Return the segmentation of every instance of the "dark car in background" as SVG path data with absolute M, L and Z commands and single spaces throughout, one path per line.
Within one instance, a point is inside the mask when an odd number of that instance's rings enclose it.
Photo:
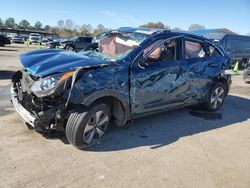
M 58 48 L 60 45 L 61 39 L 57 38 L 56 39 L 52 39 L 54 40 L 48 42 L 46 45 L 47 48 L 52 48 L 50 49 L 54 48 Z
M 249 62 L 250 58 L 250 36 L 237 35 L 233 34 L 227 34 L 220 39 L 222 40 L 219 40 L 219 44 L 224 48 L 227 54 L 231 57 L 233 65 L 237 61 L 239 61 L 240 67 L 238 68 L 243 69 L 244 69 L 245 65 Z
M 14 36 L 11 41 L 13 43 L 18 43 L 23 44 L 25 40 L 26 39 L 22 36 L 18 35 L 16 36 Z
M 74 37 L 67 40 L 65 40 L 60 42 L 60 47 L 66 50 L 73 51 L 77 51 L 84 50 L 89 47 L 92 43 L 92 39 L 94 38 L 90 37 L 82 36 L 80 37 Z
M 77 53 L 58 49 L 49 49 L 32 51 L 19 56 L 24 68 L 14 74 L 12 78 L 11 99 L 16 110 L 21 116 L 29 127 L 34 127 L 38 132 L 65 131 L 69 142 L 78 148 L 82 148 L 94 144 L 106 133 L 111 121 L 120 127 L 138 117 L 193 105 L 198 105 L 209 111 L 216 111 L 221 107 L 230 87 L 231 81 L 231 76 L 225 73 L 231 60 L 221 47 L 215 45 L 209 40 L 192 34 L 155 29 L 137 28 L 121 28 L 109 32 L 98 39 L 99 48 L 92 51 L 81 51 Z
M 10 44 L 11 44 L 11 43 L 10 39 L 2 35 L 0 35 L 0 46 L 4 46 Z
M 42 44 L 45 45 L 47 45 L 50 41 L 51 43 L 51 39 L 44 37 L 42 37 Z

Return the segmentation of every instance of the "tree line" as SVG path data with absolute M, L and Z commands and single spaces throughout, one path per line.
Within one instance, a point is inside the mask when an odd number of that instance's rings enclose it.
M 4 20 L 0 18 L 0 28 L 5 28 L 22 29 L 26 30 L 27 29 L 43 30 L 49 32 L 55 33 L 62 37 L 75 36 L 94 36 L 101 33 L 106 31 L 110 29 L 101 24 L 98 24 L 95 28 L 91 26 L 93 25 L 87 24 L 79 25 L 75 23 L 74 22 L 74 21 L 70 19 L 64 20 L 59 20 L 56 26 L 44 25 L 39 21 L 35 22 L 35 24 L 31 25 L 29 21 L 25 20 L 25 19 L 20 21 L 19 23 L 16 23 L 15 19 L 11 17 L 10 17 L 5 20 Z M 165 25 L 161 22 L 149 22 L 147 23 L 139 26 L 139 27 L 144 28 L 156 28 L 177 30 L 181 30 L 183 29 L 177 27 L 171 28 L 170 26 L 166 25 Z M 191 24 L 187 31 L 191 31 L 201 29 L 205 29 L 205 26 L 198 24 Z

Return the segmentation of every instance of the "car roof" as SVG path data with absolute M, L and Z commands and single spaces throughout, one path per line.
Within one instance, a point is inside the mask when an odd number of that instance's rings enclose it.
M 140 28 L 126 27 L 122 27 L 113 31 L 130 32 L 136 32 L 141 31 L 146 33 L 144 34 L 152 35 L 159 34 L 165 32 L 169 33 L 171 36 L 171 34 L 180 35 L 184 35 L 184 36 L 200 40 L 204 40 L 211 41 L 208 39 L 206 39 L 202 36 L 197 35 L 186 31 L 172 30 L 163 29 L 157 28 Z
M 137 30 L 148 31 L 153 31 L 151 30 L 160 31 L 164 31 L 164 29 L 156 28 L 141 28 L 127 27 L 121 27 L 117 29 L 118 31 L 125 32 L 136 32 Z

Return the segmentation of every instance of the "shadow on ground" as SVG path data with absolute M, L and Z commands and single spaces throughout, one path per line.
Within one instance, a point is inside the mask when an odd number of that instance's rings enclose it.
M 5 70 L 0 70 L 0 80 L 3 79 L 11 79 L 13 74 L 15 73 L 15 71 Z
M 168 145 L 177 141 L 182 137 L 189 136 L 200 133 L 221 128 L 227 126 L 237 126 L 237 123 L 244 121 L 250 118 L 250 100 L 248 99 L 236 96 L 228 96 L 221 110 L 216 113 L 210 113 L 202 111 L 195 111 L 187 108 L 179 110 L 171 111 L 135 120 L 129 127 L 125 129 L 113 128 L 104 138 L 102 142 L 88 149 L 88 151 L 93 151 L 97 152 L 104 151 L 112 151 L 129 149 L 144 146 L 148 146 L 152 149 L 154 149 Z
M 183 137 L 188 136 L 229 126 L 240 126 L 236 124 L 243 121 L 245 121 L 250 118 L 250 101 L 249 99 L 237 96 L 229 95 L 226 100 L 221 109 L 217 112 L 212 113 L 204 111 L 193 110 L 188 108 L 170 111 L 138 119 L 125 128 L 119 128 L 113 125 L 110 127 L 109 131 L 105 136 L 102 141 L 86 150 L 94 152 L 111 151 L 124 150 L 144 146 L 148 146 L 152 149 L 156 149 L 160 147 L 164 147 L 177 141 Z M 60 139 L 64 144 L 69 144 L 64 134 L 52 134 L 45 138 Z
M 15 49 L 4 48 L 0 48 L 0 51 L 19 51 Z
M 9 110 L 10 107 L 12 107 L 12 105 L 10 101 L 10 85 L 6 85 L 8 86 L 0 86 L 0 117 L 6 115 L 13 113 L 15 112 L 13 110 Z M 1 72 L 0 70 L 0 78 L 1 76 L 2 70 Z
M 136 120 L 125 128 L 119 128 L 112 125 L 101 142 L 87 149 L 89 151 L 95 152 L 110 151 L 124 150 L 143 146 L 147 146 L 153 149 L 166 146 L 175 142 L 184 137 L 229 126 L 240 126 L 236 124 L 243 121 L 245 121 L 250 118 L 250 99 L 237 96 L 229 95 L 226 99 L 221 109 L 217 112 L 211 113 L 204 111 L 193 110 L 188 108 L 170 111 L 142 118 Z M 64 133 L 53 133 L 48 135 L 42 135 L 48 139 L 60 139 L 65 144 L 69 144 Z M 1 115 L 1 108 L 0 113 Z

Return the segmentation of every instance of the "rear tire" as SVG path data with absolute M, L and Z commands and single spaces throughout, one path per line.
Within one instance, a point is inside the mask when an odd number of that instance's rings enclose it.
M 68 45 L 68 47 L 67 45 L 65 49 L 70 51 L 74 51 L 74 47 L 70 45 Z
M 211 112 L 217 111 L 222 105 L 226 96 L 227 92 L 226 87 L 223 83 L 218 82 L 213 86 L 209 92 L 207 99 L 208 100 L 204 103 L 205 109 Z
M 80 149 L 83 149 L 98 142 L 106 132 L 110 123 L 111 118 L 111 114 L 109 106 L 103 103 L 99 103 L 94 105 L 88 109 L 84 111 L 79 111 L 71 113 L 71 114 L 67 122 L 66 129 L 66 136 L 69 142 L 76 147 Z

